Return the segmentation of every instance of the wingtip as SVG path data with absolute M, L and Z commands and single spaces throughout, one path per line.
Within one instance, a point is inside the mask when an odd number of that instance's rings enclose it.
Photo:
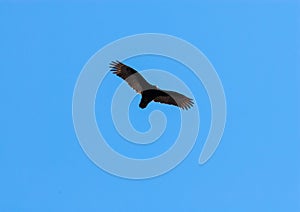
M 118 60 L 114 60 L 116 61 L 112 61 L 110 62 L 110 66 L 114 66 L 119 64 L 123 64 Z
M 111 61 L 111 63 L 109 65 L 110 69 L 111 68 L 117 67 L 115 66 L 119 63 L 116 61 Z
M 112 71 L 115 75 L 118 71 L 118 69 L 120 69 L 123 64 L 117 60 L 113 61 L 109 64 L 110 71 Z
M 194 104 L 193 99 L 188 98 L 188 100 L 183 104 L 181 108 L 184 110 L 188 110 L 193 107 Z

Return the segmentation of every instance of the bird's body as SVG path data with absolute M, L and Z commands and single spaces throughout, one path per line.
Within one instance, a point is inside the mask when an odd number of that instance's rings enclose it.
M 150 90 L 146 90 L 142 92 L 142 97 L 141 101 L 139 105 L 142 108 L 144 108 L 152 101 L 158 96 L 167 96 L 167 94 L 158 89 L 148 89 Z
M 174 105 L 179 107 L 183 109 L 188 109 L 193 106 L 193 100 L 181 94 L 174 91 L 169 91 L 160 89 L 156 86 L 152 85 L 145 80 L 137 71 L 126 65 L 120 62 L 116 61 L 111 63 L 111 70 L 115 74 L 123 79 L 138 93 L 142 95 L 142 98 L 139 107 L 143 109 L 147 107 L 147 106 L 151 101 Z

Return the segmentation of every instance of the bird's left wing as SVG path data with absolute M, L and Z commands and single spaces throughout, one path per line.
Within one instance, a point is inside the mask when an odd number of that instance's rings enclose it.
M 187 97 L 186 96 L 176 92 L 172 91 L 170 91 L 160 90 L 160 91 L 157 97 L 154 98 L 154 101 L 166 104 L 174 105 L 186 110 L 192 107 L 193 105 L 194 104 L 192 99 Z
M 142 75 L 132 68 L 118 61 L 113 61 L 112 63 L 111 61 L 110 67 L 112 72 L 126 81 L 136 92 L 140 93 L 145 90 L 148 90 L 154 87 L 146 81 L 142 76 Z

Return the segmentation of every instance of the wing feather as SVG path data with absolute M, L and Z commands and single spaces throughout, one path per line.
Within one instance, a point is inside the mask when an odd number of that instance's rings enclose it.
M 159 92 L 160 94 L 156 97 L 154 99 L 155 103 L 156 102 L 167 104 L 174 105 L 186 110 L 192 107 L 194 103 L 192 99 L 187 97 L 186 96 L 176 92 L 172 91 L 159 90 L 163 92 Z
M 146 81 L 142 76 L 142 75 L 132 68 L 118 61 L 113 61 L 112 63 L 111 61 L 110 67 L 112 72 L 127 82 L 137 93 L 141 93 L 142 91 L 147 90 L 153 88 L 153 86 Z

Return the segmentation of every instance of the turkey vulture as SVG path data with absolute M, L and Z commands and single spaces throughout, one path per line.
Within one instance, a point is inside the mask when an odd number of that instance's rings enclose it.
M 142 95 L 142 98 L 139 107 L 143 109 L 147 107 L 148 104 L 152 101 L 167 104 L 174 105 L 187 110 L 193 106 L 193 100 L 179 93 L 172 91 L 162 90 L 155 86 L 148 83 L 137 71 L 130 67 L 118 61 L 113 61 L 110 65 L 111 71 L 115 74 L 120 77 L 124 80 L 138 93 Z

